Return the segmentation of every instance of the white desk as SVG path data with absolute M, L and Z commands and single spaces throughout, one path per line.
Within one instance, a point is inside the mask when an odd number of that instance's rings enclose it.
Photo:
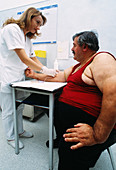
M 15 94 L 15 90 L 24 91 L 39 94 L 48 95 L 49 97 L 49 105 L 48 107 L 42 106 L 37 106 L 40 107 L 49 109 L 49 169 L 52 170 L 53 170 L 53 117 L 54 99 L 54 94 L 60 89 L 66 85 L 66 83 L 54 83 L 42 82 L 44 83 L 37 81 L 22 81 L 24 82 L 19 82 L 13 83 L 11 84 L 12 90 L 13 100 L 14 118 L 14 123 L 15 141 L 15 153 L 18 154 L 19 154 L 19 142 L 18 127 L 18 123 L 16 111 L 16 105 L 15 100 L 16 102 Z

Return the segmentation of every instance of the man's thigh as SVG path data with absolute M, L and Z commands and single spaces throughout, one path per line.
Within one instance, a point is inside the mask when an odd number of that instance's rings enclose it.
M 79 169 L 80 167 L 80 170 L 83 168 L 88 167 L 93 167 L 98 159 L 102 152 L 103 151 L 115 143 L 116 143 L 116 130 L 113 130 L 110 135 L 106 142 L 105 143 L 96 145 L 83 147 L 76 150 L 71 150 L 70 147 L 71 146 L 75 144 L 76 143 L 71 143 L 65 142 L 63 138 L 61 140 L 59 146 L 59 161 L 60 167 L 62 163 L 63 168 L 67 168 L 72 166 L 76 169 Z

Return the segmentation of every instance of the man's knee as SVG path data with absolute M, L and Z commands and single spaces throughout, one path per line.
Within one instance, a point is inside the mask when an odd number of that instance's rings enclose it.
M 60 140 L 58 154 L 59 152 L 59 167 L 63 167 L 62 169 L 64 168 L 68 170 L 67 168 L 75 167 L 72 169 L 76 169 L 81 170 L 87 169 L 94 166 L 99 157 L 101 153 L 101 150 L 98 148 L 94 150 L 94 147 L 85 147 L 74 150 L 71 150 L 70 147 L 75 143 L 71 143 L 65 142 L 63 138 Z M 61 170 L 61 168 L 58 169 Z

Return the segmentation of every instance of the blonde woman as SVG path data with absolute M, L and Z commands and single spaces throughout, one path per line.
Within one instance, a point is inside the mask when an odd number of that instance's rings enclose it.
M 40 28 L 42 26 L 46 23 L 47 19 L 46 21 L 45 15 L 44 17 L 41 12 L 36 9 L 32 7 L 31 7 L 24 12 L 18 20 L 11 18 L 5 21 L 5 22 L 1 31 L 0 40 L 1 38 L 0 47 L 0 68 L 1 72 L 0 81 L 1 82 L 0 95 L 1 97 L 0 104 L 2 111 L 2 116 L 3 124 L 5 131 L 6 137 L 8 144 L 15 148 L 14 134 L 13 115 L 12 93 L 9 84 L 16 81 L 20 81 L 24 80 L 24 72 L 27 67 L 28 67 L 34 70 L 39 71 L 46 74 L 51 76 L 55 76 L 57 73 L 57 71 L 53 69 L 49 69 L 45 66 L 43 66 L 41 62 L 35 57 L 35 54 L 32 46 L 31 39 L 34 38 L 39 35 L 37 32 Z M 23 125 L 22 116 L 23 107 L 21 104 L 17 109 L 19 128 L 19 137 L 24 137 L 29 138 L 34 136 L 31 132 L 27 132 L 23 129 Z M 19 147 L 20 149 L 24 147 L 23 143 L 19 140 Z M 16 95 L 18 99 L 18 97 L 22 96 L 21 92 L 18 92 Z

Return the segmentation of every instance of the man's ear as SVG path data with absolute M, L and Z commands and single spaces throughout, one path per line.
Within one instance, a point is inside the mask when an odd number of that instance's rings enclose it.
M 88 47 L 88 45 L 84 44 L 83 45 L 83 51 L 87 51 Z

